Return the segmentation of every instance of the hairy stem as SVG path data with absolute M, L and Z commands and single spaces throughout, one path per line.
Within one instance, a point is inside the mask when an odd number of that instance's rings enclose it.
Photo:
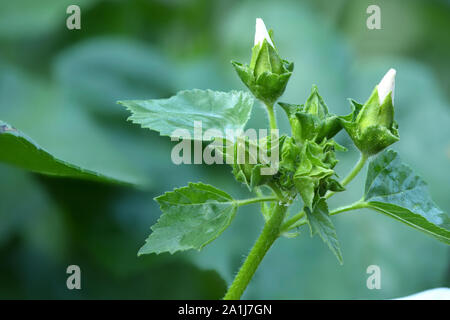
M 301 211 L 301 212 L 293 216 L 289 219 L 282 225 L 281 232 L 282 233 L 291 229 L 294 224 L 305 216 L 305 212 L 303 211 Z
M 261 203 L 261 212 L 264 219 L 266 222 L 270 217 L 270 208 L 266 202 L 262 202 L 264 203 Z M 259 197 L 263 197 L 265 196 L 260 187 L 256 187 L 255 190 L 256 195 Z
M 305 212 L 301 210 L 301 212 L 295 215 L 289 219 L 285 222 L 283 224 L 281 228 L 280 233 L 286 232 L 294 228 L 296 228 L 303 225 L 307 223 L 306 219 L 303 221 L 299 221 L 305 216 Z M 359 200 L 349 205 L 341 207 L 338 208 L 329 212 L 329 215 L 335 215 L 339 213 L 358 209 L 363 208 L 368 208 L 367 203 L 361 200 Z
M 329 212 L 330 217 L 332 215 L 334 215 L 343 212 L 354 210 L 367 207 L 367 203 L 364 202 L 360 200 L 361 201 L 358 201 L 346 206 L 340 207 L 334 210 Z
M 358 174 L 364 166 L 367 160 L 368 160 L 368 156 L 362 153 L 359 160 L 356 164 L 352 170 L 341 182 L 342 185 L 345 186 L 353 180 Z M 331 196 L 335 194 L 335 192 L 328 192 L 325 196 L 326 199 L 330 198 Z
M 275 114 L 273 104 L 266 104 L 267 112 L 268 113 L 270 129 L 272 130 L 277 129 L 277 123 Z
M 361 154 L 359 161 L 357 163 L 349 174 L 342 180 L 341 184 L 344 186 L 345 186 L 350 182 L 357 176 L 360 171 L 364 166 L 368 158 L 365 154 Z
M 288 207 L 283 204 L 285 203 L 279 203 L 275 206 L 270 218 L 266 223 L 260 235 L 240 269 L 233 282 L 229 288 L 224 298 L 226 300 L 236 300 L 240 298 L 244 292 L 258 267 L 264 257 L 269 249 L 280 234 L 280 228 L 285 216 Z
M 275 194 L 280 200 L 284 198 L 284 197 L 281 191 L 276 185 L 275 183 L 271 182 L 270 181 L 267 185 L 270 187 Z
M 278 199 L 278 197 L 268 196 L 266 197 L 259 197 L 248 199 L 241 200 L 237 200 L 236 203 L 239 206 L 241 206 L 256 203 L 262 202 L 277 201 Z

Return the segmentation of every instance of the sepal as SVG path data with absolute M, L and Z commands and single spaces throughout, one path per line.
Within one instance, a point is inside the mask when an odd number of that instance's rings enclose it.
M 340 122 L 347 132 L 359 150 L 365 155 L 370 156 L 378 153 L 399 140 L 398 126 L 394 119 L 394 111 L 390 92 L 380 106 L 377 87 L 367 102 L 362 105 L 350 99 L 352 111 L 349 115 L 340 117 Z

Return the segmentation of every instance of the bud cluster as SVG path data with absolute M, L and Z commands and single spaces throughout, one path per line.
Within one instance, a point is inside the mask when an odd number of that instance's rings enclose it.
M 233 166 L 233 172 L 238 181 L 245 183 L 250 188 L 266 184 L 275 185 L 292 198 L 298 194 L 302 198 L 305 208 L 312 209 L 328 191 L 333 192 L 343 191 L 344 187 L 335 178 L 334 168 L 337 163 L 335 150 L 346 150 L 331 139 L 344 128 L 365 158 L 381 151 L 399 139 L 396 122 L 394 120 L 394 108 L 393 104 L 396 70 L 390 69 L 373 91 L 367 102 L 363 105 L 351 100 L 352 112 L 346 116 L 340 116 L 330 113 L 316 86 L 313 86 L 311 93 L 304 105 L 284 103 L 278 103 L 287 115 L 291 128 L 291 137 L 283 136 L 275 141 L 266 140 L 270 150 L 276 148 L 279 153 L 279 168 L 271 175 L 261 175 L 260 170 L 268 166 L 267 162 L 258 160 L 252 163 L 238 163 Z M 274 44 L 271 30 L 267 31 L 263 21 L 257 18 L 254 45 L 250 65 L 245 65 L 232 61 L 233 65 L 243 83 L 248 87 L 255 97 L 265 103 L 268 109 L 272 109 L 274 104 L 283 93 L 293 70 L 293 64 L 281 58 Z M 236 141 L 235 148 L 243 146 L 247 149 L 253 147 L 259 150 L 261 143 L 247 140 L 242 143 Z M 251 157 L 251 153 L 246 153 L 245 157 Z

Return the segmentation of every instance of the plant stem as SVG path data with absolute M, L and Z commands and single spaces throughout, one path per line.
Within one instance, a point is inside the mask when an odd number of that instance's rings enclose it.
M 296 223 L 305 216 L 305 212 L 301 210 L 301 212 L 295 215 L 288 220 L 282 225 L 280 233 L 286 232 L 296 227 L 298 227 L 308 222 L 306 221 L 303 222 L 305 223 L 297 224 Z M 367 203 L 361 200 L 358 201 L 346 206 L 340 207 L 334 210 L 329 212 L 329 216 L 334 215 L 339 213 L 358 209 L 367 207 Z
M 224 298 L 226 300 L 235 300 L 240 299 L 258 267 L 267 252 L 274 242 L 280 235 L 280 228 L 285 216 L 288 207 L 283 204 L 285 203 L 278 203 L 275 207 L 270 219 L 266 223 L 260 235 L 240 269 L 233 282 L 229 288 Z
M 284 197 L 281 191 L 274 183 L 270 182 L 266 185 L 268 185 L 280 200 L 284 198 Z
M 336 209 L 329 212 L 329 215 L 335 215 L 339 213 L 349 211 L 367 207 L 367 203 L 366 203 L 363 201 L 360 200 L 358 201 L 346 206 L 340 207 Z
M 342 185 L 345 186 L 353 180 L 358 174 L 364 166 L 367 160 L 368 160 L 368 156 L 362 153 L 359 160 L 356 164 L 352 170 L 341 182 Z M 331 196 L 335 194 L 335 192 L 328 192 L 325 196 L 326 199 L 330 198 Z
M 269 104 L 265 104 L 266 106 L 269 119 L 269 123 L 271 131 L 272 130 L 277 129 L 277 123 L 275 114 L 274 110 L 273 105 Z
M 282 233 L 291 229 L 291 226 L 295 224 L 298 221 L 305 216 L 305 212 L 302 210 L 301 212 L 295 215 L 288 220 L 284 223 L 281 229 L 281 233 Z
M 264 221 L 268 221 L 270 217 L 270 208 L 267 203 L 268 202 L 265 202 L 261 203 L 261 212 L 264 219 Z M 256 195 L 259 197 L 265 197 L 265 196 L 260 187 L 256 187 L 255 190 Z
M 368 158 L 365 154 L 361 154 L 359 161 L 357 163 L 349 174 L 342 180 L 341 184 L 344 186 L 345 186 L 354 179 L 363 167 L 366 162 Z
M 271 196 L 267 196 L 265 197 L 259 197 L 247 199 L 241 200 L 237 200 L 236 202 L 239 207 L 245 205 L 261 202 L 276 201 L 279 199 L 276 197 Z

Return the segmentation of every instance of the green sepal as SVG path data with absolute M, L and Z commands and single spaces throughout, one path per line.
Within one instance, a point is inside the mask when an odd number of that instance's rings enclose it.
M 261 156 L 266 156 L 270 157 L 273 150 L 277 144 L 271 144 L 271 139 L 268 135 L 267 137 L 258 141 L 255 141 L 247 139 L 237 139 L 234 145 L 234 150 L 233 173 L 237 181 L 245 184 L 251 192 L 256 187 L 266 184 L 274 179 L 274 175 L 261 175 L 261 169 L 265 167 L 269 168 L 271 164 L 269 158 L 261 159 Z M 238 163 L 238 148 L 244 148 L 244 155 L 245 159 L 244 163 Z M 281 136 L 278 141 L 278 146 L 281 150 L 285 136 Z M 260 152 L 261 144 L 266 144 L 266 148 L 267 152 Z M 256 157 L 248 151 L 256 149 L 257 153 Z
M 392 102 L 391 94 L 390 92 L 380 106 L 377 87 L 375 88 L 367 102 L 362 105 L 353 100 L 350 100 L 352 111 L 349 115 L 339 117 L 341 123 L 359 150 L 365 155 L 370 156 L 378 153 L 399 140 L 398 126 L 394 119 L 394 108 Z
M 252 56 L 250 65 L 245 65 L 235 61 L 231 62 L 242 82 L 246 85 L 256 98 L 269 105 L 273 105 L 275 102 L 284 92 L 294 67 L 293 63 L 280 58 L 276 49 L 269 44 L 265 39 L 261 45 L 255 45 L 252 50 Z
M 284 103 L 279 103 L 286 113 L 290 122 L 292 133 L 292 135 L 299 144 L 303 144 L 306 140 L 313 140 L 320 143 L 324 138 L 329 139 L 333 137 L 343 128 L 339 117 L 328 112 L 328 108 L 320 95 L 316 86 L 313 86 L 311 93 L 304 106 Z
M 328 182 L 328 179 L 332 177 L 335 174 L 333 169 L 337 162 L 334 153 L 335 143 L 332 141 L 323 141 L 320 145 L 312 141 L 306 141 L 302 148 L 300 161 L 293 176 L 294 184 L 302 199 L 304 206 L 312 210 L 314 198 L 318 195 L 323 196 L 328 189 L 327 188 L 329 185 L 339 192 L 342 189 L 334 182 Z

